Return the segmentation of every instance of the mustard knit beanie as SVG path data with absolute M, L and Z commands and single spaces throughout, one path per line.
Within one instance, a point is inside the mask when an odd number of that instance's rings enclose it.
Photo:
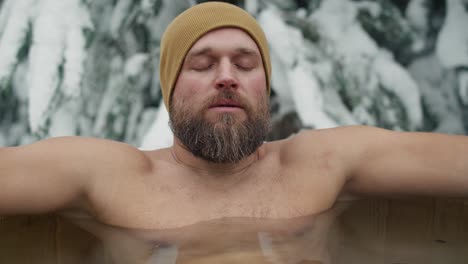
M 256 43 L 261 54 L 265 73 L 268 92 L 270 91 L 270 86 L 271 66 L 267 41 L 263 31 L 254 18 L 248 13 L 242 9 L 234 5 L 220 2 L 208 2 L 196 5 L 188 9 L 176 17 L 169 25 L 163 35 L 160 47 L 160 61 L 159 70 L 162 93 L 166 107 L 169 111 L 169 104 L 175 84 L 186 55 L 196 41 L 209 31 L 224 27 L 235 27 L 244 30 Z

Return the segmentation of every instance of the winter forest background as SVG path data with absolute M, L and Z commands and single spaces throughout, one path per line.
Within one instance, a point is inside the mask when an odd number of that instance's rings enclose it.
M 255 16 L 263 27 L 270 42 L 273 66 L 271 106 L 273 128 L 268 140 L 284 138 L 305 128 L 321 128 L 355 124 L 366 124 L 395 130 L 416 131 L 428 131 L 466 134 L 468 130 L 468 0 L 377 0 L 371 1 L 331 0 L 240 0 L 231 2 L 243 7 Z M 0 0 L 0 147 L 25 144 L 47 137 L 67 135 L 91 136 L 124 141 L 144 149 L 165 147 L 172 143 L 172 135 L 168 126 L 168 116 L 161 98 L 158 73 L 159 43 L 165 27 L 177 14 L 200 1 L 183 0 Z

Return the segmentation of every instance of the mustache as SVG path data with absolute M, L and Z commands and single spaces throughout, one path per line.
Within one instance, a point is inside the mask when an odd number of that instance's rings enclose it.
M 208 98 L 203 104 L 203 110 L 207 110 L 210 106 L 222 100 L 228 100 L 233 101 L 242 108 L 246 110 L 249 110 L 250 108 L 249 104 L 246 99 L 245 99 L 237 93 L 230 90 L 223 90 L 211 98 Z

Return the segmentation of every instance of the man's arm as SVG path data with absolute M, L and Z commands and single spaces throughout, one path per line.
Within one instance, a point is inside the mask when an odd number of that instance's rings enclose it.
M 286 141 L 282 153 L 283 164 L 290 164 L 290 169 L 296 171 L 296 175 L 302 175 L 300 179 L 304 186 L 311 188 L 306 193 L 320 193 L 319 198 L 324 201 L 322 207 L 331 206 L 337 198 L 342 199 L 354 199 L 356 195 L 378 195 L 390 197 L 405 195 L 422 195 L 456 197 L 468 197 L 468 137 L 431 133 L 395 132 L 378 128 L 362 126 L 349 126 L 336 128 L 304 131 Z
M 50 139 L 27 145 L 18 147 L 0 148 L 0 215 L 13 214 L 27 214 L 44 213 L 63 209 L 76 208 L 88 210 L 92 207 L 90 204 L 97 185 L 104 186 L 104 177 L 124 172 L 126 168 L 130 168 L 140 162 L 136 150 L 125 144 L 98 139 L 74 137 L 63 137 Z
M 344 128 L 342 137 L 339 141 L 343 143 L 345 171 L 347 178 L 346 190 L 352 193 L 361 194 L 374 194 L 393 195 L 406 194 L 440 196 L 461 197 L 468 197 L 468 137 L 433 133 L 395 132 L 377 128 L 357 126 Z

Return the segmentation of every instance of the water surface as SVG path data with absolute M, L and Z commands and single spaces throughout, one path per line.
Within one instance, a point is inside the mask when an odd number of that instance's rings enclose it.
M 468 263 L 468 203 L 461 200 L 447 199 L 387 200 L 379 199 L 337 203 L 335 207 L 321 214 L 288 219 L 223 218 L 178 228 L 159 230 L 148 230 L 126 229 L 101 224 L 87 218 L 65 218 L 61 216 L 8 217 L 0 220 L 0 263 L 134 263 L 274 263 L 361 263 L 441 263 L 445 264 Z

